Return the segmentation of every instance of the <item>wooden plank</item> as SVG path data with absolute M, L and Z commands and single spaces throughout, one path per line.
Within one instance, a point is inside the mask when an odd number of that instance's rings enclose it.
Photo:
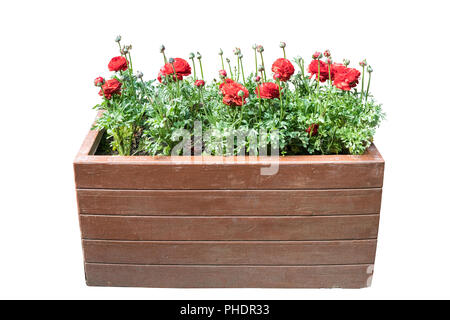
M 112 241 L 84 240 L 83 245 L 86 262 L 97 263 L 139 264 L 196 265 L 300 265 L 353 264 L 374 263 L 377 240 L 318 241 L 220 241 L 216 242 L 208 241 Z
M 376 238 L 378 233 L 379 215 L 321 216 L 314 217 L 290 216 L 250 217 L 246 216 L 218 217 L 185 217 L 181 216 L 173 217 L 148 216 L 144 217 L 128 216 L 110 216 L 80 215 L 80 222 L 83 239 L 116 240 L 232 240 L 343 240 Z
M 326 215 L 349 214 L 375 214 L 380 212 L 382 189 L 376 188 L 372 189 L 346 189 L 324 190 L 117 190 L 95 189 L 77 189 L 79 208 L 80 214 L 137 215 Z
M 358 156 L 347 155 L 305 156 L 289 156 L 277 158 L 267 157 L 160 157 L 134 156 L 129 157 L 115 156 L 95 156 L 90 154 L 95 152 L 96 144 L 102 134 L 96 131 L 91 131 L 85 140 L 74 162 L 75 178 L 77 188 L 82 189 L 177 189 L 191 190 L 195 189 L 308 189 L 365 188 L 381 188 L 383 183 L 384 161 L 374 145 L 370 147 L 364 155 Z M 274 164 L 279 166 L 277 173 L 273 175 L 262 175 L 260 170 Z
M 267 167 L 265 163 L 231 164 L 200 164 L 196 165 L 186 164 L 144 162 L 138 165 L 132 162 L 92 162 L 90 163 L 75 163 L 75 177 L 77 188 L 130 189 L 280 189 L 329 189 L 352 188 L 377 188 L 382 187 L 384 163 L 380 162 L 344 162 L 290 163 L 280 162 L 278 173 L 274 175 L 260 175 L 261 168 Z
M 172 288 L 298 288 L 362 288 L 370 286 L 373 272 L 373 265 L 312 266 L 167 266 L 95 264 L 86 263 L 86 281 L 89 286 L 147 287 Z

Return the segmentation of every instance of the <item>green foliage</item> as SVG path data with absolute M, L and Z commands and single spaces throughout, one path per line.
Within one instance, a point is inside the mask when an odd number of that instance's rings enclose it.
M 251 93 L 244 106 L 231 107 L 223 104 L 218 82 L 214 81 L 203 87 L 196 87 L 192 76 L 186 77 L 181 81 L 166 80 L 161 83 L 154 81 L 145 82 L 133 75 L 131 70 L 116 72 L 116 78 L 123 83 L 121 94 L 104 101 L 95 108 L 105 110 L 95 125 L 96 129 L 105 130 L 111 142 L 111 148 L 120 155 L 140 154 L 159 155 L 170 155 L 173 148 L 180 142 L 178 131 L 187 130 L 193 137 L 195 121 L 201 121 L 203 131 L 215 132 L 215 138 L 203 140 L 203 150 L 210 150 L 212 154 L 238 154 L 244 150 L 246 154 L 254 152 L 249 137 L 244 141 L 239 141 L 233 150 L 227 150 L 227 138 L 232 137 L 238 132 L 257 134 L 263 129 L 268 135 L 262 138 L 269 144 L 275 132 L 279 137 L 281 155 L 321 154 L 362 154 L 371 143 L 376 130 L 384 116 L 380 106 L 370 94 L 361 96 L 361 91 L 343 91 L 327 83 L 319 84 L 305 75 L 303 60 L 299 60 L 300 71 L 293 75 L 288 83 L 282 83 L 282 99 L 259 99 L 255 93 L 254 74 L 250 74 L 243 83 Z M 314 135 L 306 131 L 313 124 L 318 124 L 318 132 Z

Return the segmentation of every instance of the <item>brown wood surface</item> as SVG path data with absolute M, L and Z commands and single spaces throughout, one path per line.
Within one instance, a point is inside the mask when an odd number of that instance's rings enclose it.
M 343 240 L 376 238 L 378 231 L 379 215 L 321 216 L 314 217 L 294 216 L 246 217 L 239 216 L 227 217 L 161 217 L 149 216 L 145 217 L 127 216 L 108 216 L 80 215 L 80 221 L 83 239 L 118 240 L 241 240 Z
M 326 189 L 349 188 L 381 188 L 383 183 L 384 161 L 373 144 L 364 155 L 289 156 L 276 159 L 268 157 L 159 157 L 137 156 L 126 157 L 118 156 L 93 156 L 95 145 L 99 135 L 96 131 L 91 130 L 74 162 L 75 178 L 77 188 L 82 189 L 177 189 L 287 189 Z M 276 175 L 261 175 L 261 169 L 267 167 L 275 162 L 279 162 L 279 169 Z
M 94 189 L 77 189 L 79 208 L 80 214 L 137 215 L 326 215 L 349 214 L 370 214 L 379 213 L 382 189 L 378 188 L 372 189 L 346 189 L 324 190 L 116 190 Z
M 313 266 L 202 266 L 140 265 L 100 264 L 86 263 L 85 267 L 87 284 L 93 286 L 149 287 L 194 288 L 324 288 L 362 288 L 370 286 L 374 266 L 369 264 L 357 265 Z
M 376 240 L 319 241 L 219 241 L 215 242 L 207 241 L 109 241 L 84 240 L 83 245 L 86 262 L 97 263 L 167 265 L 254 265 L 330 265 L 374 263 L 376 250 Z

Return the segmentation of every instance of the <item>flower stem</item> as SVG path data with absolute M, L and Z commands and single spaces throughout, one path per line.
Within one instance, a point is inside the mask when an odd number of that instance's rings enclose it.
M 164 52 L 162 52 L 164 60 L 164 64 L 167 64 L 167 60 L 166 56 Z
M 254 51 L 255 59 L 255 76 L 257 76 L 258 72 L 258 66 L 257 51 L 255 47 Z
M 284 46 L 282 49 L 283 49 L 284 58 L 286 59 L 286 54 Z
M 243 62 L 241 58 L 240 60 L 241 69 L 242 73 L 242 76 L 244 84 L 245 84 L 246 81 L 244 73 Z
M 237 57 L 237 69 L 236 74 L 237 80 L 235 81 L 239 81 L 240 75 L 240 66 L 239 57 Z
M 230 72 L 230 78 L 234 80 L 233 75 L 233 74 L 230 62 L 228 62 L 228 64 Z
M 195 58 L 190 59 L 192 60 L 194 75 L 194 80 L 197 80 L 196 72 L 195 59 Z
M 263 70 L 264 68 L 264 81 L 267 82 L 266 75 L 265 67 L 264 63 L 263 56 L 262 52 L 260 52 L 261 59 Z
M 203 71 L 201 59 L 199 59 L 200 68 L 202 77 L 202 80 L 204 80 L 204 76 Z
M 365 97 L 365 101 L 367 102 L 369 90 L 371 81 L 371 73 L 370 71 L 369 76 L 368 84 Z
M 282 93 L 280 80 L 277 80 L 277 82 L 279 89 L 280 108 L 280 124 L 283 119 L 284 114 L 283 109 Z
M 222 66 L 222 70 L 225 70 L 223 58 L 223 55 L 220 55 L 221 59 Z
M 361 101 L 362 101 L 364 94 L 364 84 L 365 70 L 365 66 L 363 66 L 362 80 L 361 95 Z
M 316 78 L 317 80 L 317 96 L 319 95 L 320 81 L 320 61 L 319 59 L 317 60 L 318 64 L 318 73 Z

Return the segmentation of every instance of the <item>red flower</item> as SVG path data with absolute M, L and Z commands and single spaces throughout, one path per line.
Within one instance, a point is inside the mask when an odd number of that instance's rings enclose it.
M 230 106 L 242 106 L 249 94 L 248 90 L 242 85 L 236 82 L 231 79 L 227 79 L 221 84 L 220 84 L 219 88 L 223 95 L 223 103 Z M 239 91 L 242 91 L 244 94 L 243 98 L 238 95 Z
M 219 70 L 219 74 L 220 76 L 225 78 L 227 76 L 227 72 L 224 70 Z
M 310 78 L 313 78 L 314 74 L 317 78 L 318 71 L 319 72 L 318 68 L 319 62 L 320 64 L 320 82 L 324 82 L 329 79 L 329 68 L 328 64 L 320 60 L 312 60 L 308 68 L 308 72 L 311 74 Z
M 99 95 L 102 96 L 104 95 L 107 100 L 111 99 L 112 95 L 116 94 L 120 95 L 121 94 L 120 90 L 121 90 L 122 83 L 120 82 L 116 79 L 110 79 L 112 80 L 107 80 L 102 86 L 100 92 L 99 90 Z
M 205 85 L 205 81 L 203 80 L 196 80 L 195 82 L 195 86 L 199 87 L 203 87 Z
M 333 85 L 342 90 L 349 91 L 356 86 L 359 82 L 359 78 L 361 74 L 358 70 L 352 68 L 348 68 L 343 65 L 337 64 L 333 64 L 332 68 L 333 74 Z
M 163 73 L 162 69 L 158 74 L 158 77 L 157 78 L 160 83 L 162 83 L 162 79 L 163 75 L 165 78 L 167 75 Z M 177 74 L 176 78 L 175 75 L 172 75 L 172 80 L 175 81 L 178 79 L 178 80 L 182 80 L 183 78 L 183 76 L 182 76 L 178 74 Z
M 108 65 L 108 69 L 111 71 L 115 71 L 115 72 L 119 71 L 123 71 L 127 70 L 128 66 L 127 60 L 126 58 L 122 56 L 120 56 L 112 58 Z
M 273 63 L 272 68 L 272 72 L 280 74 L 280 81 L 288 81 L 295 71 L 294 67 L 291 62 L 288 59 L 280 58 Z
M 175 58 L 174 60 L 173 67 L 171 63 L 168 63 L 163 66 L 161 70 L 161 73 L 165 75 L 173 74 L 174 72 L 174 68 L 177 75 L 177 77 L 182 76 L 187 76 L 191 74 L 191 68 L 188 62 L 185 60 L 181 58 Z
M 318 124 L 313 124 L 309 126 L 305 131 L 309 134 L 311 135 L 309 136 L 313 136 L 317 135 L 319 126 Z M 312 134 L 311 132 L 312 130 Z
M 270 82 L 265 82 L 267 83 L 263 83 L 256 88 L 255 91 L 257 97 L 260 97 L 264 99 L 270 99 L 279 98 L 280 96 L 279 86 L 277 84 Z
M 97 77 L 96 79 L 95 77 L 94 84 L 94 85 L 98 87 L 102 86 L 105 82 L 105 79 L 102 77 Z

